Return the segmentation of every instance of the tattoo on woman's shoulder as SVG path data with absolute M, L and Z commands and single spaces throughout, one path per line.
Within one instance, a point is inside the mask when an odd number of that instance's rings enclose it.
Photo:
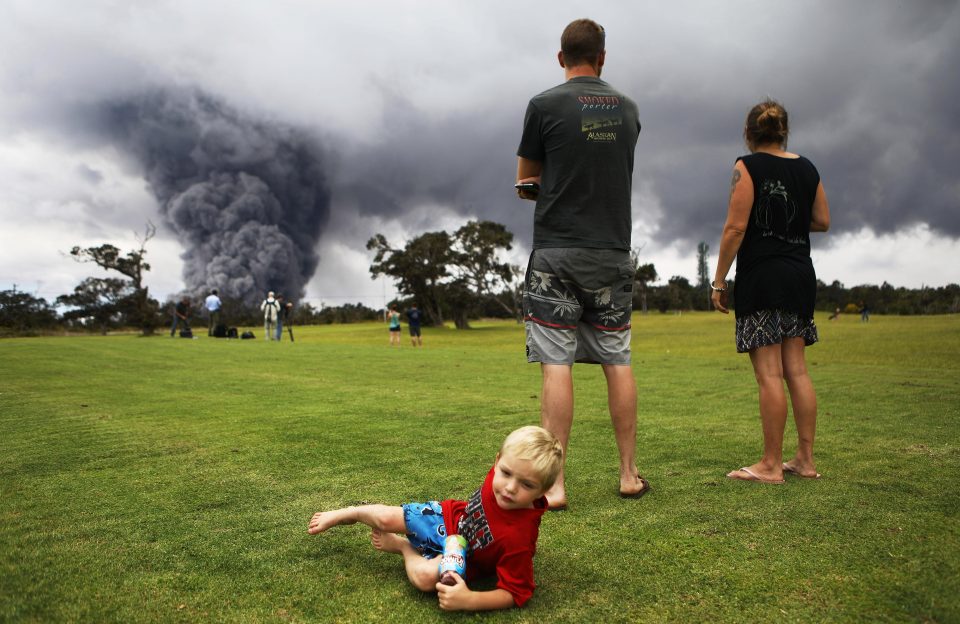
M 735 188 L 741 177 L 740 171 L 738 169 L 734 169 L 731 182 L 730 195 L 731 200 Z

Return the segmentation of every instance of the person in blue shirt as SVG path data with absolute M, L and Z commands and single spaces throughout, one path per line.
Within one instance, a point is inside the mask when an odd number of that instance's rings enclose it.
M 422 347 L 421 325 L 422 313 L 418 308 L 416 303 L 412 303 L 410 309 L 405 312 L 408 320 L 409 330 L 411 338 L 412 346 L 416 347 L 418 346 Z

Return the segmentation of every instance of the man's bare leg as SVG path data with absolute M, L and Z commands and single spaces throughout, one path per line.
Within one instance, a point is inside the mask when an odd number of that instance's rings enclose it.
M 360 522 L 375 529 L 393 533 L 404 533 L 406 529 L 402 507 L 382 505 L 366 505 L 343 508 L 314 514 L 308 526 L 308 533 L 312 535 L 320 533 L 334 526 Z
M 641 492 L 644 487 L 640 479 L 635 458 L 637 423 L 637 396 L 636 383 L 630 365 L 602 365 L 608 388 L 608 405 L 620 457 L 619 476 L 619 492 L 624 496 L 633 496 Z
M 573 419 L 573 392 L 572 365 L 541 364 L 543 383 L 541 397 L 541 426 L 552 433 L 561 443 L 564 453 L 564 465 L 567 457 L 567 447 Z M 564 480 L 564 471 L 562 471 L 549 491 L 545 493 L 550 508 L 564 508 L 567 504 Z
M 422 591 L 433 591 L 439 579 L 438 559 L 429 560 L 423 557 L 417 550 L 413 548 L 408 539 L 399 535 L 374 528 L 371 532 L 371 543 L 379 551 L 399 554 L 403 557 L 406 574 L 413 585 Z

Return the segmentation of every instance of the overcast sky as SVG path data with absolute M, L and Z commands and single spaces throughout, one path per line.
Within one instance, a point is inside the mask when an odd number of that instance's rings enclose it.
M 317 229 L 303 267 L 320 258 L 305 290 L 312 303 L 380 305 L 394 294 L 393 284 L 370 277 L 366 240 L 378 231 L 397 244 L 426 230 L 455 229 L 472 217 L 503 222 L 517 237 L 512 261 L 524 265 L 532 234 L 532 203 L 517 200 L 512 189 L 522 118 L 528 98 L 564 79 L 555 58 L 562 28 L 575 17 L 591 17 L 606 27 L 608 55 L 603 78 L 638 102 L 643 127 L 636 152 L 633 242 L 664 279 L 677 274 L 696 280 L 696 242 L 706 240 L 715 261 L 733 162 L 744 150 L 741 133 L 746 110 L 769 94 L 783 102 L 791 116 L 790 149 L 811 158 L 820 171 L 831 205 L 833 229 L 812 239 L 816 274 L 826 282 L 939 286 L 960 281 L 960 133 L 960 8 L 952 1 L 662 2 L 603 2 L 590 6 L 562 0 L 528 2 L 94 1 L 2 0 L 0 18 L 0 288 L 17 287 L 52 300 L 97 270 L 64 257 L 71 246 L 109 242 L 129 250 L 148 219 L 159 225 L 158 236 L 148 245 L 151 293 L 162 299 L 184 288 L 185 260 L 202 254 L 168 205 L 139 130 L 121 136 L 102 113 L 155 94 L 199 93 L 227 111 L 231 132 L 260 137 L 298 137 L 307 142 L 327 196 L 302 210 L 315 211 L 300 229 Z M 167 132 L 160 123 L 147 130 Z

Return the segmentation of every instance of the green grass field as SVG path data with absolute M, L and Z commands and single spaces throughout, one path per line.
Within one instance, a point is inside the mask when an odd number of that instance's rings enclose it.
M 576 366 L 576 413 L 567 466 L 571 511 L 544 516 L 536 561 L 537 593 L 525 609 L 471 616 L 442 613 L 434 597 L 410 588 L 398 557 L 373 551 L 364 526 L 340 527 L 318 537 L 306 536 L 306 525 L 313 511 L 367 501 L 394 504 L 431 498 L 466 497 L 481 483 L 505 434 L 539 419 L 539 368 L 525 363 L 522 327 L 512 322 L 477 323 L 474 330 L 426 329 L 423 350 L 389 348 L 382 324 L 296 327 L 297 343 L 127 336 L 7 339 L 0 342 L 0 618 L 10 622 L 279 622 L 458 621 L 464 617 L 500 622 L 960 622 L 960 317 L 873 317 L 868 325 L 851 318 L 820 324 L 821 343 L 807 351 L 820 406 L 817 452 L 821 481 L 790 479 L 781 487 L 730 481 L 723 474 L 759 458 L 761 440 L 750 360 L 734 351 L 732 317 L 704 313 L 679 316 L 654 314 L 634 317 L 634 370 L 640 389 L 639 467 L 655 490 L 639 501 L 617 498 L 616 452 L 599 368 Z M 790 423 L 785 453 L 795 448 Z

